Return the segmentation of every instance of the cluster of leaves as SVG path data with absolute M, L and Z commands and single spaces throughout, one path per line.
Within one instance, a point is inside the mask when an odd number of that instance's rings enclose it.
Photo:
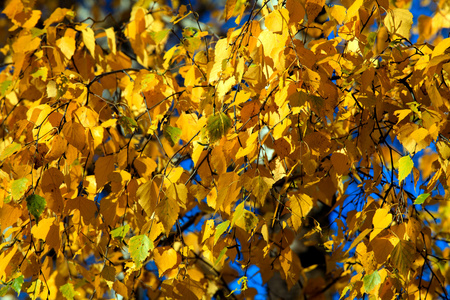
M 330 7 L 322 0 L 285 0 L 274 7 L 238 0 L 227 0 L 222 16 L 239 24 L 220 39 L 207 30 L 191 7 L 162 1 L 140 1 L 134 5 L 128 21 L 120 27 L 103 28 L 100 23 L 76 22 L 74 10 L 58 8 L 46 19 L 26 1 L 11 0 L 3 11 L 12 23 L 10 40 L 1 50 L 6 59 L 0 75 L 0 218 L 1 234 L 0 275 L 2 296 L 10 289 L 45 299 L 103 297 L 112 291 L 130 299 L 145 290 L 149 297 L 196 298 L 219 296 L 253 297 L 258 291 L 248 286 L 247 268 L 256 265 L 265 284 L 278 273 L 289 289 L 298 285 L 306 298 L 337 292 L 343 297 L 356 298 L 366 294 L 384 299 L 406 296 L 419 299 L 448 298 L 450 248 L 437 242 L 450 240 L 450 124 L 447 120 L 450 107 L 450 40 L 438 37 L 450 13 L 447 1 L 438 2 L 436 17 L 419 18 L 419 40 L 434 43 L 411 44 L 409 38 L 414 16 L 404 7 L 409 1 L 366 0 L 346 1 Z M 298 243 L 326 250 L 323 265 L 304 265 L 295 249 Z M 332 227 L 314 213 L 325 209 L 338 213 Z M 188 17 L 198 26 L 179 28 Z M 230 283 L 239 278 L 240 291 L 232 291 Z M 232 264 L 241 266 L 244 275 L 233 268 Z

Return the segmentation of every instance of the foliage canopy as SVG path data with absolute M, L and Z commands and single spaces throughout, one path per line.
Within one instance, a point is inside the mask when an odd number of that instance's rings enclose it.
M 303 298 L 328 297 L 334 293 L 350 299 L 363 297 L 423 299 L 448 298 L 450 278 L 450 189 L 450 100 L 450 39 L 441 37 L 442 30 L 449 27 L 450 4 L 446 1 L 437 2 L 434 17 L 420 16 L 416 25 L 408 8 L 410 1 L 349 0 L 329 5 L 323 0 L 285 0 L 276 5 L 238 0 L 227 0 L 223 11 L 211 13 L 237 25 L 220 37 L 201 21 L 193 6 L 161 1 L 137 1 L 124 24 L 108 25 L 107 21 L 77 20 L 73 9 L 57 8 L 46 18 L 27 1 L 11 0 L 2 11 L 10 22 L 8 43 L 1 49 L 4 61 L 0 75 L 0 211 L 1 241 L 0 264 L 1 296 L 12 291 L 28 293 L 31 298 L 65 299 L 114 297 L 111 291 L 126 298 L 137 298 L 143 291 L 151 298 L 253 297 L 262 290 L 252 287 L 249 270 L 257 266 L 263 285 L 279 275 L 289 291 L 296 290 Z M 323 260 L 308 262 L 302 254 L 312 249 Z M 409 41 L 412 29 L 420 34 L 416 43 Z

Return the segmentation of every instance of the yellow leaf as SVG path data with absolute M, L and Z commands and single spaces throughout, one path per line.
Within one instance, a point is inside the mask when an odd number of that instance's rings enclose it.
M 14 243 L 12 248 L 3 250 L 2 248 L 2 254 L 0 254 L 0 280 L 5 281 L 6 281 L 6 279 L 5 275 L 6 275 L 5 271 L 14 255 L 16 254 L 17 250 L 17 243 Z
M 99 117 L 97 113 L 91 109 L 87 107 L 83 106 L 78 109 L 74 112 L 75 117 L 80 124 L 84 126 L 82 127 L 88 128 L 92 128 L 96 126 L 97 126 L 98 120 Z
M 186 206 L 188 191 L 185 185 L 179 183 L 175 183 L 170 185 L 168 189 L 166 191 L 166 196 L 177 201 L 181 207 L 185 208 Z
M 389 213 L 389 209 L 387 208 L 379 208 L 381 209 L 377 209 L 374 215 L 373 220 L 373 226 L 374 228 L 370 235 L 370 241 L 379 234 L 379 233 L 390 225 L 392 221 L 392 214 Z
M 360 8 L 361 8 L 363 4 L 363 0 L 355 0 L 352 5 L 351 5 L 347 11 L 346 17 L 344 22 L 351 21 L 353 17 L 358 15 L 358 12 Z
M 142 207 L 148 216 L 151 217 L 155 211 L 158 201 L 159 189 L 155 181 L 151 180 L 144 184 L 139 187 L 136 193 L 137 198 L 139 203 Z
M 50 16 L 50 17 L 43 22 L 44 26 L 47 27 L 52 24 L 60 22 L 66 17 L 70 19 L 74 19 L 72 18 L 76 15 L 75 14 L 72 10 L 65 8 L 60 8 L 58 7 Z
M 202 239 L 202 243 L 203 243 L 210 237 L 214 235 L 215 231 L 214 224 L 214 220 L 210 220 L 212 219 L 208 220 L 207 220 L 204 227 L 204 230 Z
M 291 212 L 290 222 L 292 223 L 292 227 L 297 231 L 301 227 L 303 218 L 305 218 L 312 208 L 313 206 L 312 198 L 305 194 L 292 194 L 288 196 L 290 200 L 289 205 Z
M 178 254 L 173 248 L 169 247 L 159 247 L 154 250 L 154 260 L 158 268 L 159 273 L 159 277 L 162 277 L 169 270 L 175 267 L 180 263 L 181 259 Z
M 37 224 L 35 224 L 32 228 L 31 232 L 36 239 L 41 239 L 45 241 L 50 228 L 53 223 L 55 219 L 54 217 L 50 218 L 47 218 L 42 220 Z
M 346 18 L 347 16 L 347 11 L 345 7 L 341 5 L 335 5 L 333 6 L 328 8 L 328 6 L 325 8 L 329 10 L 329 15 L 337 21 L 337 23 L 342 24 Z
M 76 48 L 76 44 L 75 39 L 76 31 L 72 29 L 68 28 L 66 31 L 65 36 L 61 38 L 56 41 L 56 44 L 68 61 L 71 59 L 74 53 Z
M 164 229 L 167 236 L 169 234 L 172 227 L 175 223 L 177 220 L 180 209 L 180 207 L 177 202 L 177 200 L 176 200 L 169 197 L 166 198 L 161 200 L 158 204 L 155 209 L 155 213 L 159 218 L 164 227 Z
M 410 35 L 410 31 L 413 23 L 413 15 L 409 10 L 405 9 L 396 8 L 388 12 L 384 20 L 384 23 L 387 29 L 391 34 L 395 34 L 405 38 L 409 39 Z
M 136 169 L 141 177 L 148 179 L 150 179 L 153 171 L 157 168 L 157 164 L 154 160 L 150 158 L 145 156 L 141 156 L 141 157 L 136 158 L 133 164 Z
M 253 194 L 256 198 L 258 203 L 262 206 L 264 206 L 265 200 L 267 194 L 271 188 L 274 182 L 274 180 L 273 179 L 261 176 L 256 176 L 252 181 L 253 190 L 252 191 Z
M 105 30 L 105 31 L 107 38 L 108 46 L 111 52 L 111 53 L 115 55 L 117 51 L 116 48 L 116 42 L 114 29 L 115 28 L 111 27 Z
M 95 58 L 95 44 L 96 46 L 95 40 L 95 36 L 94 32 L 91 27 L 86 27 L 82 32 L 82 38 L 85 45 L 93 57 Z
M 287 9 L 283 8 L 282 9 L 276 10 L 275 10 L 269 14 L 265 17 L 265 25 L 267 29 L 273 32 L 282 32 L 284 28 L 286 28 L 287 25 L 289 21 L 289 13 Z

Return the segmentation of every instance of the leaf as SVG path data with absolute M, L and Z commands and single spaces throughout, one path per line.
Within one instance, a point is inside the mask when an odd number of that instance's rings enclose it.
M 374 228 L 370 235 L 370 240 L 374 240 L 372 239 L 379 234 L 379 233 L 390 225 L 392 221 L 392 214 L 390 214 L 390 209 L 388 208 L 380 208 L 376 210 L 376 211 L 373 218 L 373 228 Z
M 72 122 L 68 121 L 70 122 L 65 123 L 62 131 L 65 139 L 72 145 L 76 148 L 81 151 L 83 150 L 86 144 L 85 133 L 85 129 L 80 123 L 74 122 Z
M 136 266 L 136 268 L 140 268 L 140 265 L 141 267 L 143 261 L 148 257 L 149 253 L 149 251 L 153 249 L 154 247 L 153 243 L 149 238 L 147 235 L 140 235 L 130 238 L 130 239 L 128 243 L 129 245 L 129 251 L 132 258 Z
M 289 21 L 289 13 L 287 9 L 283 8 L 281 9 L 272 11 L 270 14 L 265 17 L 265 25 L 270 31 L 275 32 L 281 32 L 287 25 Z
M 11 285 L 14 291 L 15 290 L 18 295 L 19 296 L 20 296 L 21 288 L 24 282 L 24 277 L 25 276 L 21 275 L 14 279 Z
M 273 184 L 273 179 L 257 175 L 252 181 L 252 183 L 253 191 L 252 189 L 253 194 L 256 198 L 258 203 L 262 206 L 263 206 L 265 202 L 266 196 Z
M 417 197 L 416 198 L 414 202 L 415 205 L 423 204 L 425 201 L 430 195 L 429 193 L 426 193 L 422 194 Z
M 214 220 L 210 220 L 212 219 L 208 220 L 207 220 L 205 224 L 204 229 L 202 241 L 203 244 L 205 241 L 206 240 L 213 235 L 215 231 L 214 226 Z
M 384 20 L 384 23 L 388 31 L 392 34 L 396 34 L 404 38 L 409 39 L 410 35 L 410 31 L 413 23 L 413 16 L 411 12 L 406 9 L 396 8 L 388 12 Z
M 186 208 L 186 204 L 188 197 L 188 191 L 185 185 L 180 183 L 181 184 L 171 184 L 166 191 L 166 196 L 172 199 L 176 200 L 180 207 Z
M 321 11 L 325 4 L 325 0 L 307 0 L 306 3 L 306 12 L 308 19 L 308 24 L 310 24 L 314 21 Z
M 26 178 L 21 178 L 16 180 L 15 179 L 12 183 L 11 188 L 11 194 L 12 198 L 16 201 L 20 200 L 24 195 L 29 185 L 28 182 L 30 181 Z
M 415 259 L 416 250 L 413 242 L 405 240 L 400 240 L 394 248 L 392 252 L 390 261 L 393 266 L 398 269 L 401 275 L 406 278 L 411 267 Z
M 75 14 L 72 10 L 65 8 L 60 8 L 58 7 L 50 16 L 49 18 L 44 21 L 44 26 L 47 27 L 52 24 L 60 22 L 66 17 L 71 20 L 74 16 L 75 18 Z
M 151 180 L 145 183 L 138 188 L 136 194 L 139 203 L 149 217 L 151 217 L 155 211 L 156 205 L 157 207 L 158 201 L 159 189 L 155 181 Z
M 214 266 L 218 266 L 222 260 L 228 249 L 227 247 L 226 247 L 222 249 L 219 254 L 214 264 Z
M 398 178 L 400 184 L 411 172 L 414 166 L 414 164 L 412 160 L 409 155 L 400 158 L 399 163 L 399 173 Z
M 59 135 L 55 135 L 52 139 L 50 143 L 50 149 L 47 153 L 45 157 L 46 161 L 49 162 L 56 160 L 61 158 L 61 157 L 67 149 L 67 142 L 64 138 Z
M 180 208 L 179 203 L 178 205 L 177 200 L 169 197 L 165 197 L 167 198 L 161 200 L 158 204 L 155 209 L 156 214 L 159 218 L 164 227 L 164 229 L 167 235 L 169 234 L 172 227 L 175 223 L 177 221 Z
M 149 33 L 150 36 L 153 41 L 156 45 L 160 44 L 167 36 L 170 32 L 172 30 L 168 29 L 167 29 L 155 32 L 153 32 L 153 31 Z
M 221 235 L 227 230 L 230 224 L 230 222 L 231 221 L 227 220 L 216 226 L 216 228 L 214 238 L 214 244 L 216 244 Z
M 366 292 L 367 293 L 371 292 L 377 285 L 381 283 L 381 278 L 378 272 L 376 270 L 369 275 L 365 275 L 363 279 L 364 287 L 364 288 Z
M 125 224 L 127 225 L 121 226 L 111 231 L 111 236 L 114 238 L 118 238 L 119 240 L 123 240 L 128 232 L 129 232 L 130 228 L 129 224 Z
M 242 208 L 242 212 L 237 216 L 233 216 L 233 220 L 235 223 L 235 225 L 243 229 L 248 232 L 249 232 L 253 231 L 259 222 L 259 220 L 257 216 L 252 212 Z
M 94 32 L 91 27 L 86 27 L 82 32 L 82 38 L 85 45 L 93 57 L 95 57 L 95 44 L 96 46 L 95 40 L 95 36 Z
M 96 162 L 95 163 L 95 169 L 94 171 L 97 184 L 97 189 L 103 189 L 104 185 L 109 181 L 109 176 L 115 169 L 115 159 L 116 159 L 114 155 L 109 155 L 107 156 L 98 158 Z
M 169 247 L 158 247 L 154 252 L 154 260 L 158 268 L 159 273 L 159 277 L 163 277 L 166 272 L 167 271 L 173 268 L 179 264 L 179 259 L 180 259 L 177 253 L 173 248 Z
M 106 280 L 112 282 L 116 281 L 115 280 L 116 271 L 114 267 L 112 266 L 104 265 L 104 266 L 101 272 L 101 276 Z
M 446 38 L 439 42 L 438 44 L 434 49 L 431 56 L 432 58 L 440 55 L 444 54 L 446 50 L 450 47 L 450 38 Z
M 225 113 L 221 112 L 217 114 L 209 117 L 207 121 L 206 127 L 209 134 L 210 142 L 213 143 L 218 140 L 222 138 L 232 126 L 232 124 L 231 120 Z
M 169 141 L 169 143 L 172 147 L 176 144 L 177 144 L 182 134 L 182 130 L 180 128 L 169 126 L 165 126 L 164 129 L 164 134 L 165 138 Z
M 136 121 L 132 118 L 125 116 L 121 116 L 118 120 L 118 124 L 122 127 L 125 133 L 126 134 L 128 135 L 133 133 L 136 128 L 138 128 L 138 125 Z
M 303 220 L 311 210 L 313 206 L 312 198 L 305 194 L 293 194 L 288 196 L 290 201 L 289 205 L 291 212 L 290 221 L 295 231 L 299 230 L 302 224 Z
M 73 300 L 74 298 L 78 293 L 79 292 L 75 292 L 74 288 L 72 283 L 67 283 L 63 285 L 59 287 L 59 289 L 62 294 L 66 299 Z
M 4 161 L 5 159 L 21 149 L 21 144 L 14 142 L 4 148 L 0 156 L 0 161 Z
M 26 199 L 28 212 L 29 211 L 35 218 L 37 224 L 40 216 L 43 212 L 46 206 L 46 200 L 41 196 L 35 194 L 31 194 L 33 195 L 29 195 Z

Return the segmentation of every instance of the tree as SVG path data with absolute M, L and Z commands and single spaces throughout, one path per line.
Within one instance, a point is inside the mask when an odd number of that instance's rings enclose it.
M 292 297 L 325 298 L 337 293 L 343 298 L 422 299 L 449 298 L 450 125 L 448 118 L 450 103 L 450 39 L 441 35 L 449 28 L 450 6 L 443 0 L 437 2 L 434 16 L 419 16 L 415 26 L 408 8 L 410 1 L 360 0 L 325 5 L 325 0 L 285 0 L 275 4 L 227 0 L 223 11 L 210 12 L 235 25 L 220 37 L 201 21 L 201 16 L 189 2 L 137 1 L 124 24 L 110 24 L 110 19 L 78 21 L 71 8 L 57 8 L 44 19 L 29 1 L 11 0 L 2 11 L 10 22 L 8 43 L 1 49 L 4 59 L 0 76 L 0 155 L 1 295 L 13 292 L 41 299 L 122 297 L 237 298 L 276 295 L 274 278 L 280 278 Z M 418 42 L 410 42 L 412 28 L 418 31 Z M 255 286 L 253 275 L 261 278 Z

